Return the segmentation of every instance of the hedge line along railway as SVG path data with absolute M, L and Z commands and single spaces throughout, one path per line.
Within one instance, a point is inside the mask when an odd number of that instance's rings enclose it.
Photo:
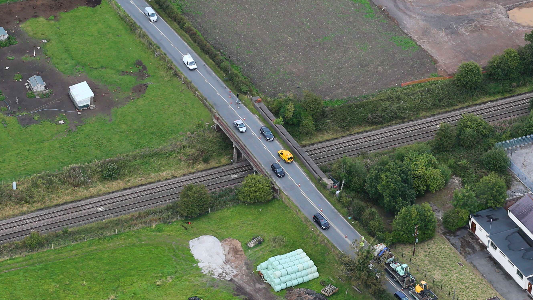
M 314 144 L 304 148 L 311 159 L 318 165 L 330 163 L 345 156 L 349 157 L 364 152 L 374 152 L 415 143 L 427 141 L 433 138 L 441 123 L 449 123 L 454 124 L 460 119 L 463 114 L 476 114 L 492 124 L 501 121 L 526 115 L 528 114 L 529 103 L 533 97 L 533 92 L 521 95 L 505 98 L 495 101 L 474 106 L 402 124 L 387 127 L 373 131 L 352 135 L 345 137 L 320 143 Z
M 232 187 L 240 184 L 247 175 L 253 173 L 253 168 L 247 160 L 238 163 L 214 169 L 204 171 L 165 181 L 142 186 L 102 196 L 75 202 L 0 221 L 0 243 L 5 243 L 22 239 L 33 231 L 37 231 L 41 233 L 48 233 L 99 221 L 169 204 L 179 198 L 179 194 L 183 187 L 189 184 L 201 184 L 206 185 L 209 191 L 215 191 L 224 188 Z
M 231 165 L 204 171 L 165 181 L 134 188 L 102 196 L 70 203 L 63 205 L 0 221 L 0 244 L 22 239 L 34 230 L 43 233 L 58 231 L 64 228 L 75 227 L 168 204 L 179 199 L 179 193 L 184 186 L 190 184 L 205 184 L 210 191 L 214 191 L 238 185 L 242 182 L 245 176 L 254 172 L 252 165 L 247 161 L 242 161 Z M 345 156 L 354 156 L 362 152 L 378 151 L 424 141 L 433 138 L 439 124 L 446 122 L 451 123 L 457 122 L 464 113 L 477 114 L 492 123 L 528 114 L 529 100 L 533 99 L 533 93 L 511 97 L 427 118 L 341 138 L 312 145 L 304 148 L 317 165 L 330 163 Z

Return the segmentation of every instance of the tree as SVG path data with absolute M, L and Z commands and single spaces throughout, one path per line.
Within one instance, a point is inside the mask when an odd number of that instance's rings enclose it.
M 494 148 L 483 154 L 481 161 L 482 161 L 483 165 L 487 170 L 500 173 L 501 174 L 505 173 L 510 163 L 510 161 L 504 149 L 498 148 Z
M 305 136 L 309 136 L 315 133 L 315 125 L 312 117 L 308 115 L 307 115 L 303 117 L 299 127 L 299 131 L 300 135 Z
M 443 218 L 443 224 L 445 228 L 453 232 L 457 231 L 459 228 L 463 227 L 468 223 L 469 213 L 467 210 L 459 208 L 454 208 L 444 213 Z
M 517 50 L 510 48 L 506 49 L 502 55 L 495 55 L 488 63 L 488 73 L 491 78 L 498 80 L 513 80 L 519 77 L 522 69 L 521 60 Z
M 371 236 L 375 236 L 379 233 L 380 233 L 384 232 L 385 228 L 381 216 L 380 216 L 378 211 L 374 208 L 367 208 L 362 215 L 360 220 L 362 224 Z
M 324 106 L 324 101 L 318 96 L 308 91 L 304 91 L 303 96 L 302 104 L 305 110 L 312 118 L 315 124 L 321 123 L 324 116 L 325 111 Z
M 435 157 L 429 153 L 418 153 L 413 151 L 406 156 L 405 161 L 409 167 L 411 175 L 413 179 L 413 186 L 418 196 L 419 195 L 423 195 L 427 191 L 434 192 L 441 189 L 445 186 L 445 180 L 443 175 L 438 168 L 438 163 Z
M 485 176 L 476 184 L 475 188 L 475 192 L 476 196 L 480 202 L 484 205 L 484 208 L 497 208 L 502 207 L 507 197 L 507 188 L 505 180 L 495 173 L 492 173 L 486 176 Z
M 488 139 L 493 135 L 494 128 L 484 120 L 481 117 L 469 114 L 465 114 L 459 121 L 457 127 L 457 138 L 459 143 L 462 147 L 471 149 L 472 148 L 482 146 L 486 144 Z
M 521 64 L 523 67 L 522 72 L 526 75 L 533 75 L 533 31 L 530 33 L 526 33 L 525 36 L 525 41 L 530 42 L 517 50 L 520 58 Z
M 465 62 L 460 65 L 456 74 L 454 78 L 454 82 L 461 88 L 469 90 L 473 90 L 479 87 L 483 79 L 482 74 L 482 69 L 477 63 L 473 62 Z
M 432 149 L 437 152 L 444 152 L 452 150 L 455 144 L 456 140 L 456 132 L 455 127 L 447 123 L 441 123 L 438 130 L 432 143 Z
M 454 192 L 452 204 L 455 208 L 459 208 L 463 209 L 467 211 L 471 214 L 484 209 L 484 204 L 479 201 L 476 197 L 475 193 L 471 187 L 467 186 L 463 188 L 455 191 Z
M 356 159 L 344 157 L 337 161 L 333 167 L 334 171 L 333 173 L 335 177 L 342 181 L 344 180 L 344 188 L 354 192 L 364 192 L 365 182 L 368 173 L 362 161 Z
M 179 215 L 188 218 L 193 218 L 207 212 L 209 208 L 212 201 L 211 195 L 205 186 L 200 184 L 191 184 L 184 187 L 180 194 L 180 198 L 177 204 L 177 211 Z
M 252 174 L 247 176 L 244 180 L 242 185 L 238 191 L 238 197 L 241 202 L 246 203 L 262 203 L 267 202 L 273 199 L 273 193 L 270 180 L 266 177 L 261 175 L 256 175 Z
M 415 226 L 418 226 L 418 239 L 420 243 L 434 237 L 436 228 L 436 220 L 435 215 L 428 203 L 424 203 L 420 205 L 416 204 L 402 208 L 393 221 L 393 233 L 395 241 L 401 243 L 414 243 L 415 239 L 414 234 L 415 230 Z

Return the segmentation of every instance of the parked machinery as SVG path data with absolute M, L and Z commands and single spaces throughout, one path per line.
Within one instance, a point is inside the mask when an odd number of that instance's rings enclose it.
M 420 300 L 437 300 L 438 298 L 429 288 L 428 290 L 427 284 L 425 281 L 421 281 L 420 283 L 415 286 L 415 287 L 410 289 L 409 292 L 415 299 Z

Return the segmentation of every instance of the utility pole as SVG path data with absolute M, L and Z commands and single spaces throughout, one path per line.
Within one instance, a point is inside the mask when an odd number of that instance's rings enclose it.
M 416 224 L 415 229 L 414 235 L 415 239 L 413 251 L 413 256 L 415 255 L 416 247 L 416 245 L 418 241 L 417 237 L 418 233 L 418 224 L 417 226 Z

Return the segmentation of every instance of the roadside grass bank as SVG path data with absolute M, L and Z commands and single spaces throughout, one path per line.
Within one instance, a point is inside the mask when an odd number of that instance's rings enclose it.
M 396 257 L 403 263 L 407 263 L 410 267 L 410 271 L 418 281 L 425 280 L 428 284 L 429 288 L 433 290 L 440 299 L 449 300 L 484 300 L 496 296 L 503 300 L 503 298 L 462 256 L 449 243 L 445 238 L 438 234 L 432 239 L 423 243 L 417 244 L 415 256 L 412 256 L 413 245 L 397 244 L 391 248 Z
M 334 299 L 372 299 L 367 295 L 357 293 L 350 285 L 339 280 L 341 266 L 332 247 L 309 221 L 302 222 L 292 210 L 278 199 L 265 204 L 233 206 L 192 220 L 192 225 L 177 221 L 170 224 L 154 224 L 150 227 L 32 254 L 27 254 L 0 262 L 0 286 L 6 291 L 3 295 L 6 299 L 25 298 L 68 298 L 74 295 L 81 299 L 129 298 L 141 295 L 146 298 L 167 298 L 197 295 L 206 299 L 241 299 L 233 294 L 231 285 L 202 274 L 189 250 L 188 241 L 202 235 L 213 235 L 219 239 L 234 238 L 241 242 L 247 256 L 255 266 L 269 257 L 302 248 L 317 265 L 320 275 L 319 279 L 297 286 L 317 290 L 322 288 L 320 281 L 330 282 L 341 288 Z M 249 250 L 245 243 L 258 234 L 266 240 L 263 244 Z M 114 219 L 88 226 L 108 226 L 103 231 L 114 233 Z M 132 214 L 121 219 L 136 221 Z M 285 291 L 276 294 L 283 297 Z M 151 224 L 148 216 L 146 223 Z M 327 247 L 316 247 L 323 244 Z
M 102 195 L 128 188 L 182 176 L 191 173 L 212 168 L 230 163 L 232 147 L 230 142 L 225 135 L 210 128 L 201 126 L 195 129 L 195 133 L 178 137 L 166 145 L 156 148 L 151 148 L 139 150 L 107 159 L 83 164 L 71 165 L 59 171 L 37 174 L 17 181 L 17 190 L 13 190 L 11 182 L 4 182 L 0 187 L 0 220 L 44 208 Z
M 0 116 L 3 126 L 0 130 L 0 139 L 4 141 L 0 147 L 3 159 L 0 165 L 0 180 L 11 180 L 45 171 L 54 171 L 69 165 L 104 159 L 142 149 L 160 147 L 180 135 L 192 131 L 200 123 L 210 122 L 210 113 L 187 87 L 179 79 L 166 69 L 165 64 L 154 56 L 121 20 L 105 0 L 101 5 L 94 8 L 80 7 L 68 13 L 62 13 L 58 21 L 49 21 L 42 18 L 32 19 L 21 26 L 33 37 L 50 41 L 44 47 L 45 54 L 50 57 L 53 65 L 66 75 L 87 74 L 91 79 L 107 85 L 110 90 L 116 90 L 116 98 L 130 93 L 133 86 L 144 82 L 149 85 L 144 95 L 122 107 L 112 111 L 110 123 L 109 116 L 89 119 L 75 131 L 70 131 L 64 127 L 47 121 L 27 127 L 21 127 L 15 118 Z M 139 59 L 147 66 L 148 79 L 140 80 L 132 76 L 125 76 L 121 73 L 137 68 L 134 63 Z M 79 30 L 80 26 L 86 30 Z

